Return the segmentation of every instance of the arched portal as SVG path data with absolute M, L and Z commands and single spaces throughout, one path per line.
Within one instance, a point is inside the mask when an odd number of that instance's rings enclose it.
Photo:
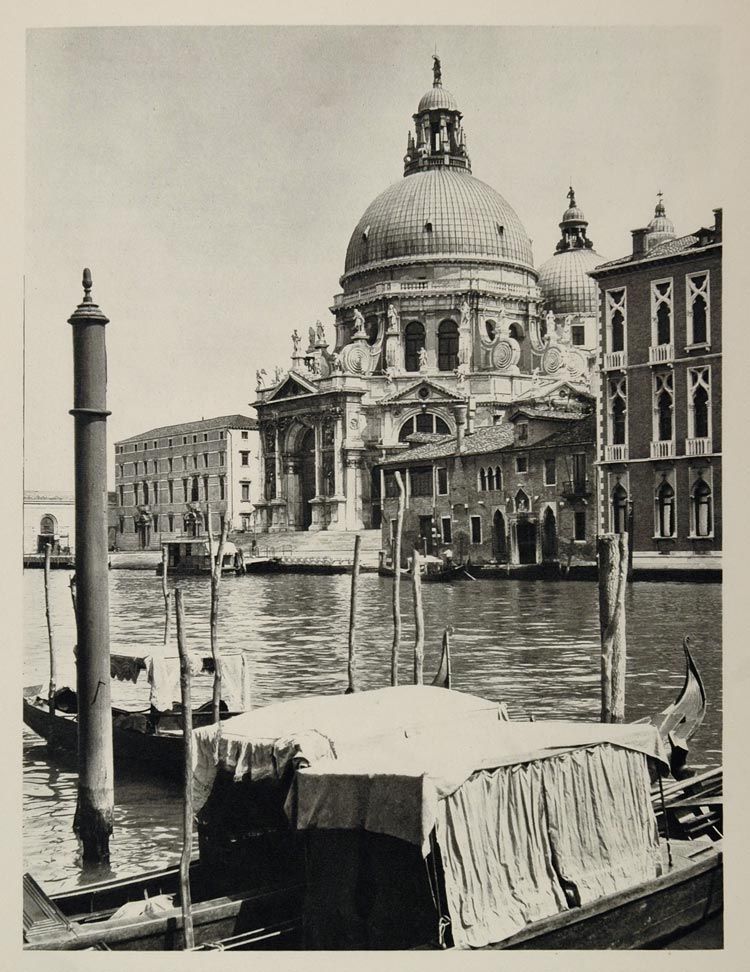
M 405 331 L 405 370 L 408 372 L 415 372 L 419 371 L 419 354 L 421 350 L 425 345 L 425 329 L 422 323 L 418 321 L 412 321 L 407 324 Z
M 309 502 L 317 495 L 316 480 L 315 435 L 314 429 L 309 429 L 302 438 L 298 450 L 300 461 L 300 499 L 299 522 L 302 529 L 308 529 L 312 522 L 312 508 Z
M 558 549 L 556 519 L 553 510 L 548 506 L 544 514 L 542 524 L 542 562 L 547 563 L 558 560 Z
M 493 517 L 492 532 L 493 557 L 496 562 L 501 563 L 508 563 L 506 529 L 505 518 L 500 510 L 497 509 Z

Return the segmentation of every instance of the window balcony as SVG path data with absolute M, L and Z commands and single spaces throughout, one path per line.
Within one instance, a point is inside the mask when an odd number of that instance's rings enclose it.
M 627 364 L 627 351 L 618 351 L 616 352 L 604 353 L 603 358 L 603 366 L 604 370 L 617 370 L 626 368 Z
M 662 441 L 652 441 L 650 447 L 650 453 L 651 459 L 661 459 L 674 458 L 676 453 L 674 440 L 664 440 Z
M 585 479 L 581 478 L 562 482 L 562 494 L 564 498 L 586 497 L 591 495 L 593 491 L 592 483 L 590 479 Z
M 624 462 L 628 461 L 628 448 L 627 444 L 619 444 L 615 445 L 604 445 L 604 462 Z
M 674 344 L 662 344 L 655 346 L 649 347 L 649 364 L 656 365 L 674 361 Z
M 687 456 L 702 456 L 711 454 L 712 450 L 712 438 L 710 437 L 690 438 L 685 439 L 685 452 Z

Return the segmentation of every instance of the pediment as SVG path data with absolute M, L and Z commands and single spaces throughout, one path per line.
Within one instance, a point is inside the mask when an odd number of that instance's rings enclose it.
M 317 394 L 317 388 L 301 376 L 295 373 L 289 373 L 272 392 L 266 400 L 266 402 L 299 397 Z
M 420 379 L 398 392 L 390 395 L 381 400 L 381 404 L 397 404 L 431 402 L 447 402 L 466 403 L 466 397 L 455 393 L 443 386 L 429 379 Z

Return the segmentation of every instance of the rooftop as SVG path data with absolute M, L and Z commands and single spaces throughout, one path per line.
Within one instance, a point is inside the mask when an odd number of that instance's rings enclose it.
M 721 246 L 721 240 L 713 240 L 707 243 L 705 236 L 702 238 L 692 233 L 679 238 L 666 240 L 651 247 L 647 252 L 637 255 L 632 254 L 598 265 L 589 274 L 594 277 L 612 270 L 628 266 L 645 264 L 674 257 L 696 255 L 713 248 Z
M 481 454 L 495 451 L 513 443 L 513 427 L 504 424 L 486 427 L 464 437 L 461 455 Z M 448 457 L 457 454 L 456 435 L 446 434 L 432 442 L 412 448 L 400 455 L 384 462 L 382 466 L 396 466 L 414 462 Z
M 234 414 L 155 428 L 127 438 L 119 440 L 114 444 L 118 445 L 143 440 L 187 433 L 201 432 L 216 428 L 231 429 L 244 429 L 255 430 L 259 426 L 254 418 L 238 414 Z

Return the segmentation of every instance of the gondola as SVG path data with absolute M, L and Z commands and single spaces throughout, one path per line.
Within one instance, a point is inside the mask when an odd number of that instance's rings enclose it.
M 658 788 L 651 797 L 655 811 L 666 814 L 661 829 L 670 835 L 669 860 L 659 874 L 591 903 L 529 925 L 520 932 L 488 948 L 641 947 L 669 938 L 721 909 L 721 827 L 715 813 L 721 781 L 720 771 L 665 784 L 663 804 Z M 291 840 L 274 826 L 265 834 L 256 821 L 248 834 L 237 833 L 237 801 L 246 785 L 225 782 L 224 796 L 230 795 L 230 818 L 221 818 L 226 809 L 213 791 L 214 809 L 199 816 L 200 858 L 190 869 L 197 949 L 309 948 L 304 931 L 311 918 L 305 915 L 305 857 Z M 117 949 L 173 949 L 181 947 L 181 913 L 174 900 L 160 897 L 178 895 L 177 867 L 135 878 L 110 881 L 49 897 L 30 877 L 25 880 L 24 940 L 28 949 L 106 948 Z M 447 943 L 446 936 L 421 936 L 416 933 L 399 947 L 430 947 Z M 444 685 L 450 676 L 450 643 L 445 638 L 442 662 L 433 685 Z M 450 692 L 444 705 L 437 703 L 441 724 L 450 705 L 472 698 Z M 128 915 L 127 902 L 135 910 L 146 894 L 152 903 L 150 914 Z M 393 691 L 404 693 L 403 710 L 410 713 L 415 709 L 404 696 L 410 691 L 431 692 L 430 687 L 404 687 Z M 613 732 L 652 731 L 654 741 L 660 738 L 655 727 L 613 727 Z M 498 704 L 474 700 L 474 708 L 496 709 L 501 720 L 507 716 Z M 439 854 L 426 861 L 438 876 Z M 327 706 L 333 697 L 315 697 L 312 704 Z M 340 861 L 341 846 L 331 859 Z M 372 692 L 346 697 L 355 700 Z M 702 829 L 694 823 L 702 817 Z M 650 920 L 642 920 L 646 909 Z
M 702 679 L 689 649 L 689 638 L 685 636 L 683 643 L 686 665 L 685 680 L 677 699 L 655 718 L 651 720 L 657 727 L 662 738 L 669 742 L 671 755 L 670 761 L 672 776 L 679 777 L 684 771 L 688 753 L 688 742 L 703 722 L 706 713 L 707 703 L 705 690 Z
M 465 565 L 441 558 L 428 555 L 421 558 L 421 579 L 426 582 L 447 582 L 465 578 L 474 579 Z M 378 574 L 383 577 L 393 577 L 395 572 L 393 566 L 386 563 L 382 557 L 378 569 Z M 402 576 L 411 576 L 411 569 L 401 568 Z
M 184 754 L 180 706 L 172 701 L 179 696 L 179 661 L 176 655 L 159 647 L 138 649 L 118 647 L 111 654 L 111 675 L 136 682 L 142 672 L 146 673 L 150 685 L 151 703 L 148 707 L 135 709 L 112 707 L 114 765 L 117 770 L 133 764 L 161 776 L 182 779 Z M 49 700 L 40 695 L 42 685 L 27 687 L 23 692 L 23 722 L 61 754 L 75 755 L 77 751 L 77 697 L 73 690 L 63 687 L 56 692 L 54 713 L 50 711 Z M 223 678 L 225 690 L 220 706 L 221 719 L 230 718 L 249 708 L 251 689 L 246 661 L 241 652 L 223 652 L 224 671 L 234 683 L 231 688 Z M 192 653 L 194 675 L 201 672 L 209 676 L 214 672 L 212 655 Z M 193 711 L 192 723 L 195 729 L 212 721 L 212 704 L 208 702 Z

